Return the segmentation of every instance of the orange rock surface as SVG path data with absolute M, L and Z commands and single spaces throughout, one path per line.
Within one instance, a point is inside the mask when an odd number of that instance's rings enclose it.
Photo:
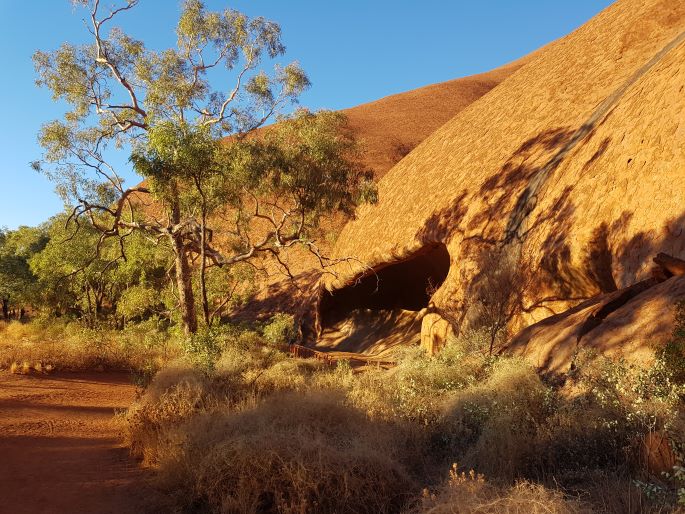
M 378 205 L 361 207 L 358 218 L 345 226 L 336 244 L 336 255 L 357 257 L 363 265 L 341 265 L 338 277 L 326 279 L 326 288 L 336 291 L 372 268 L 381 268 L 407 259 L 429 245 L 446 244 L 451 262 L 448 276 L 429 300 L 434 309 L 462 321 L 470 303 L 468 288 L 479 270 L 479 255 L 500 247 L 515 257 L 526 276 L 523 305 L 509 327 L 514 332 L 602 294 L 608 294 L 647 278 L 653 256 L 662 251 L 676 257 L 685 257 L 685 189 L 682 185 L 685 157 L 685 2 L 666 0 L 620 0 L 574 32 L 537 52 L 527 63 L 497 87 L 469 105 L 420 144 L 380 180 Z M 669 334 L 672 317 L 669 306 L 682 291 L 673 284 L 680 279 L 672 279 L 642 294 L 604 321 L 608 324 L 591 337 L 600 348 L 636 351 Z M 541 338 L 523 345 L 536 361 L 543 362 L 566 344 Z M 625 326 L 620 337 L 611 324 Z M 567 313 L 566 322 L 582 313 Z
M 343 110 L 348 119 L 348 125 L 359 141 L 362 148 L 361 159 L 364 166 L 374 171 L 375 176 L 379 179 L 416 146 L 444 123 L 503 81 L 532 58 L 532 54 L 492 71 L 428 86 L 383 98 L 366 104 Z M 307 251 L 294 251 L 283 257 L 297 278 L 297 287 L 274 266 L 267 267 L 273 275 L 265 281 L 265 287 L 258 295 L 256 299 L 236 312 L 238 316 L 247 318 L 269 316 L 276 310 L 300 314 L 308 309 L 307 302 L 319 277 L 319 262 Z M 331 255 L 332 242 L 347 221 L 342 216 L 324 223 L 321 237 L 317 241 L 324 254 Z

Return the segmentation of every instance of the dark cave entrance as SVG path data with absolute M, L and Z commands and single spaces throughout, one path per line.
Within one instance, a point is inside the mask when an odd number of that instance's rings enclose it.
M 416 313 L 427 307 L 433 293 L 444 281 L 450 269 L 450 257 L 445 244 L 436 244 L 424 248 L 407 259 L 380 267 L 358 279 L 352 284 L 331 293 L 323 292 L 319 307 L 319 317 L 322 336 L 319 344 L 332 349 L 362 352 L 390 337 L 396 343 L 400 343 L 397 334 L 402 333 L 405 342 L 420 335 L 420 322 Z

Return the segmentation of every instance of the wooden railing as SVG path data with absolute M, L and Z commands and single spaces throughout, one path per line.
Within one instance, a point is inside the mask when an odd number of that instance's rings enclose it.
M 353 365 L 361 365 L 376 364 L 377 366 L 386 368 L 395 366 L 396 363 L 391 361 L 385 361 L 359 354 L 342 354 L 332 355 L 331 353 L 319 351 L 312 348 L 296 344 L 289 344 L 289 354 L 295 358 L 313 358 L 322 361 L 328 366 L 336 366 L 338 361 L 345 360 L 349 361 Z
M 299 358 L 314 358 L 322 361 L 328 365 L 332 366 L 337 363 L 337 359 L 333 358 L 330 354 L 316 350 L 311 348 L 296 344 L 289 344 L 289 352 L 292 357 Z

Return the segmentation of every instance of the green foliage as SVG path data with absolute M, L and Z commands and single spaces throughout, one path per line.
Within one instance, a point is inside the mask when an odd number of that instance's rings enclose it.
M 206 373 L 209 373 L 213 371 L 224 347 L 224 338 L 221 330 L 216 328 L 204 328 L 193 334 L 187 337 L 184 342 L 184 348 L 186 353 L 193 363 L 200 369 Z
M 346 129 L 347 119 L 342 113 L 330 111 L 311 112 L 300 108 L 290 117 L 284 119 L 265 135 L 266 152 L 270 161 L 267 169 L 269 190 L 274 195 L 287 195 L 302 212 L 311 217 L 315 225 L 322 214 L 333 211 L 340 211 L 351 215 L 357 203 L 377 202 L 377 192 L 371 171 L 360 168 L 356 163 L 359 156 L 359 145 Z
M 55 100 L 63 100 L 73 108 L 63 120 L 46 124 L 41 132 L 40 140 L 46 150 L 45 160 L 56 164 L 49 173 L 55 178 L 61 178 L 64 193 L 81 198 L 92 198 L 93 185 L 88 166 L 94 163 L 104 174 L 109 171 L 101 165 L 104 152 L 110 142 L 117 148 L 127 146 L 143 137 L 142 144 L 152 151 L 161 149 L 160 144 L 171 139 L 176 142 L 173 148 L 179 148 L 179 143 L 190 143 L 188 147 L 197 150 L 197 140 L 191 142 L 187 137 L 197 136 L 213 145 L 221 135 L 246 132 L 264 123 L 262 112 L 276 113 L 285 103 L 294 101 L 310 82 L 296 63 L 276 67 L 268 74 L 263 62 L 265 57 L 272 59 L 283 55 L 285 48 L 281 41 L 280 26 L 262 18 L 250 18 L 236 11 L 208 12 L 200 0 L 185 1 L 177 27 L 177 47 L 158 51 L 151 50 L 116 27 L 108 30 L 106 21 L 92 27 L 95 42 L 85 45 L 64 44 L 53 52 L 38 51 L 33 56 L 37 77 L 37 84 L 50 90 Z M 238 85 L 216 89 L 212 85 L 212 73 L 220 66 L 235 73 Z M 157 160 L 174 166 L 163 173 L 170 176 L 182 169 L 181 162 L 198 155 L 191 151 L 178 158 Z M 90 1 L 79 2 L 98 18 L 98 5 Z M 121 181 L 112 176 L 114 189 L 121 188 Z M 129 2 L 128 8 L 134 7 L 137 2 Z M 181 137 L 177 130 L 186 132 Z
M 263 330 L 263 334 L 266 341 L 270 344 L 276 346 L 286 345 L 295 342 L 298 335 L 297 330 L 293 316 L 283 313 L 278 313 L 271 318 Z
M 111 239 L 101 240 L 101 233 L 90 224 L 65 226 L 68 215 L 64 213 L 54 217 L 43 228 L 42 248 L 27 259 L 36 282 L 33 305 L 58 314 L 71 314 L 92 325 L 111 316 L 140 317 L 146 314 L 152 314 L 159 303 L 160 291 L 166 285 L 165 268 L 168 264 L 160 249 L 145 242 L 140 234 L 132 234 L 119 244 Z
M 208 190 L 212 185 L 204 183 L 210 179 L 216 179 L 219 173 L 217 154 L 221 149 L 220 142 L 213 138 L 209 127 L 194 126 L 183 121 L 179 123 L 166 120 L 148 129 L 147 140 L 134 147 L 131 157 L 135 170 L 144 177 L 150 179 L 150 186 L 161 201 L 174 201 L 179 194 L 184 195 L 187 202 L 197 201 L 199 192 L 198 185 Z M 207 195 L 214 198 L 219 195 Z
M 677 415 L 678 407 L 685 396 L 685 386 L 676 381 L 668 363 L 661 357 L 657 357 L 652 365 L 646 368 L 627 364 L 622 360 L 615 361 L 604 357 L 598 357 L 591 353 L 580 356 L 580 367 L 582 371 L 578 381 L 580 385 L 588 391 L 588 397 L 605 411 L 600 421 L 608 428 L 638 435 L 667 428 Z
M 159 293 L 155 289 L 143 284 L 138 284 L 125 289 L 122 293 L 117 304 L 117 314 L 123 316 L 128 319 L 135 318 L 140 318 L 151 311 L 155 306 L 159 305 Z
M 672 337 L 660 351 L 658 355 L 659 359 L 663 364 L 666 371 L 676 383 L 685 384 L 685 300 L 679 302 L 676 306 L 675 325 Z
M 177 27 L 177 47 L 155 52 L 110 24 L 111 19 L 135 8 L 137 0 L 125 2 L 109 16 L 100 11 L 100 2 L 84 0 L 75 3 L 90 10 L 92 45 L 65 44 L 54 52 L 36 52 L 34 59 L 38 85 L 51 90 L 54 100 L 63 100 L 72 107 L 62 120 L 45 123 L 38 138 L 46 153 L 32 166 L 54 179 L 64 199 L 75 205 L 72 218 L 87 227 L 86 234 L 102 253 L 105 239 L 126 239 L 134 232 L 143 233 L 158 243 L 163 239 L 177 263 L 176 274 L 180 317 L 189 332 L 197 330 L 196 302 L 201 308 L 208 327 L 235 293 L 244 296 L 248 287 L 231 287 L 228 293 L 207 287 L 215 271 L 207 271 L 208 264 L 227 268 L 267 256 L 283 267 L 288 267 L 278 254 L 300 244 L 318 254 L 310 235 L 322 216 L 338 211 L 350 215 L 359 202 L 377 200 L 371 173 L 358 167 L 355 143 L 341 114 L 300 110 L 289 116 L 280 116 L 309 85 L 309 79 L 297 63 L 271 65 L 268 61 L 284 55 L 279 25 L 259 17 L 252 18 L 231 9 L 211 13 L 200 0 L 185 0 Z M 136 279 L 117 284 L 117 292 L 97 292 L 97 304 L 105 294 L 113 306 L 123 294 L 122 314 L 139 317 L 150 306 L 151 289 L 138 287 Z M 147 180 L 145 188 L 125 189 L 121 173 L 106 161 L 111 151 L 127 152 L 134 169 Z M 132 193 L 150 194 L 167 217 L 138 208 Z M 97 291 L 92 276 L 84 281 L 87 294 L 71 291 L 82 304 Z M 276 117 L 280 122 L 256 135 L 253 131 Z M 200 271 L 194 276 L 188 261 L 200 257 Z M 214 77 L 220 67 L 225 69 L 221 77 L 224 82 L 216 88 Z M 87 267 L 111 275 L 94 262 Z M 236 273 L 231 282 L 248 280 Z
M 47 241 L 47 237 L 43 229 L 23 226 L 13 231 L 4 231 L 0 229 L 0 298 L 9 304 L 25 307 L 35 305 L 37 292 L 37 281 L 29 266 L 29 261 L 34 255 L 42 250 Z

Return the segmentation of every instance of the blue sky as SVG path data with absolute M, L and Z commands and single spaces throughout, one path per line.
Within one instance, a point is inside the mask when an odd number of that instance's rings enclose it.
M 301 99 L 302 104 L 311 108 L 345 108 L 418 87 L 492 69 L 524 55 L 557 38 L 567 34 L 613 2 L 609 0 L 554 1 L 550 0 L 340 0 L 336 1 L 304 0 L 207 0 L 209 9 L 235 8 L 250 15 L 260 15 L 280 23 L 288 51 L 284 62 L 299 60 L 314 85 Z M 48 92 L 35 87 L 31 56 L 37 49 L 52 50 L 65 41 L 84 42 L 87 36 L 83 23 L 84 12 L 73 8 L 69 0 L 0 0 L 0 43 L 2 74 L 0 85 L 3 119 L 0 125 L 0 227 L 38 224 L 63 208 L 48 179 L 30 169 L 28 162 L 40 158 L 41 150 L 35 139 L 41 124 L 62 115 L 61 107 L 53 103 Z M 174 45 L 174 28 L 180 5 L 178 0 L 141 0 L 141 4 L 121 18 L 121 26 L 154 49 Z M 128 182 L 135 183 L 136 177 L 130 173 Z M 112 0 L 103 0 L 103 5 L 108 6 Z

